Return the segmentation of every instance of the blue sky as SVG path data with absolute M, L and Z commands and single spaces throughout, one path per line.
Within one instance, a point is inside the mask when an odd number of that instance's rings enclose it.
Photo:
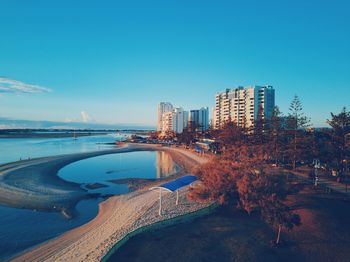
M 297 0 L 285 1 L 180 1 L 90 1 L 0 0 L 0 78 L 21 81 L 4 85 L 0 91 L 0 117 L 35 120 L 67 121 L 82 120 L 82 110 L 89 120 L 101 123 L 134 123 L 154 125 L 156 120 L 156 106 L 159 101 L 169 101 L 186 109 L 204 106 L 213 107 L 215 93 L 239 85 L 270 84 L 276 88 L 276 102 L 283 112 L 287 113 L 289 104 L 295 93 L 300 96 L 307 114 L 315 126 L 324 126 L 330 112 L 339 112 L 343 106 L 350 107 L 350 1 Z M 34 85 L 35 90 L 24 92 L 22 86 L 29 88 L 27 84 Z M 4 89 L 10 85 L 17 85 L 17 92 Z

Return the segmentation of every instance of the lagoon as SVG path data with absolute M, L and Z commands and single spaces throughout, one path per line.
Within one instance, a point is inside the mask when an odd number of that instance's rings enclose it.
M 89 183 L 101 183 L 107 187 L 88 190 L 92 193 L 99 193 L 103 195 L 128 193 L 128 185 L 111 183 L 110 180 L 128 178 L 141 178 L 156 179 L 174 174 L 179 168 L 166 152 L 150 151 L 140 151 L 100 156 L 82 160 L 70 164 L 61 169 L 58 174 L 62 179 L 78 183 L 83 187 Z M 58 212 L 44 212 L 0 206 L 0 242 L 0 260 L 5 260 L 16 254 L 61 234 L 71 229 L 86 223 L 95 217 L 98 211 L 98 204 L 103 198 L 81 200 L 72 211 L 70 219 Z M 0 150 L 2 161 L 10 162 L 20 155 L 28 154 L 32 158 L 38 156 L 94 151 L 99 150 L 99 146 L 105 148 L 115 147 L 111 145 L 104 145 L 95 143 L 107 143 L 115 141 L 115 136 L 100 136 L 96 137 L 84 137 L 74 141 L 70 138 L 52 139 L 8 139 L 0 142 L 7 145 Z M 11 140 L 16 150 L 5 153 L 4 148 L 11 148 Z M 23 150 L 29 146 L 30 150 Z
M 167 177 L 176 173 L 179 169 L 178 165 L 174 162 L 168 153 L 161 151 L 141 151 L 137 152 L 119 153 L 117 154 L 105 155 L 82 160 L 71 164 L 61 169 L 58 175 L 64 180 L 77 183 L 82 184 L 83 188 L 87 189 L 86 185 L 97 183 L 104 186 L 102 188 L 94 189 L 88 189 L 91 193 L 110 194 L 123 194 L 128 192 L 128 188 L 127 184 L 112 183 L 112 180 L 126 179 L 129 178 L 152 179 L 157 179 Z

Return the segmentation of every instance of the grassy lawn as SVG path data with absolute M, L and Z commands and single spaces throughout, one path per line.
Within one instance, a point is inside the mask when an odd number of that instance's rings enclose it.
M 320 190 L 316 191 L 310 186 L 306 186 L 299 194 L 291 196 L 289 200 L 300 215 L 303 224 L 292 231 L 282 233 L 283 244 L 277 248 L 270 244 L 275 237 L 275 231 L 254 215 L 249 216 L 241 211 L 227 208 L 219 208 L 215 213 L 196 219 L 191 222 L 169 227 L 151 232 L 143 233 L 132 238 L 111 257 L 110 261 L 350 261 L 350 202 L 345 201 L 342 195 L 336 194 L 325 194 Z

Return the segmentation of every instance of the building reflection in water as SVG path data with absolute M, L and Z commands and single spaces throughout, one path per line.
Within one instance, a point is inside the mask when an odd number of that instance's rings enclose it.
M 169 154 L 163 151 L 156 151 L 156 162 L 157 178 L 162 178 L 167 177 L 175 173 L 179 170 L 179 167 L 177 165 L 173 160 Z

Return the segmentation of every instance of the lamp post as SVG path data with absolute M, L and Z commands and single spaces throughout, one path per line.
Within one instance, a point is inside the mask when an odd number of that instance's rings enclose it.
M 314 171 L 315 177 L 314 186 L 317 187 L 318 185 L 319 178 L 318 177 L 318 170 L 320 167 L 320 163 L 319 159 L 314 159 L 313 163 L 314 165 Z
M 348 177 L 347 173 L 348 175 L 347 164 L 347 159 L 344 159 L 343 161 L 345 164 L 345 169 L 344 176 L 346 188 L 346 192 L 348 192 L 348 183 L 347 179 L 348 181 Z

